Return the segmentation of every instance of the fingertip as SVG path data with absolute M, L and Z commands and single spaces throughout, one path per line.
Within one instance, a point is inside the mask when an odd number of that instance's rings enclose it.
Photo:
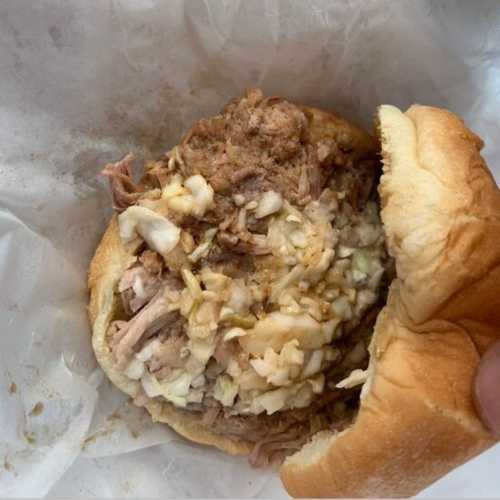
M 500 342 L 496 342 L 485 354 L 478 365 L 473 389 L 475 406 L 486 427 L 495 435 L 500 437 Z

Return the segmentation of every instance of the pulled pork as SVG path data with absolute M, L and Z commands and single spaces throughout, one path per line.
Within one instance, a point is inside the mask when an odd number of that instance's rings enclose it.
M 161 279 L 157 276 L 153 275 L 147 271 L 146 266 L 136 266 L 127 270 L 123 275 L 118 286 L 118 290 L 121 294 L 122 304 L 126 313 L 131 315 L 135 313 L 153 298 L 159 290 L 161 286 Z
M 134 159 L 133 154 L 127 154 L 123 159 L 113 164 L 106 165 L 101 174 L 109 178 L 110 186 L 113 199 L 113 206 L 116 211 L 121 212 L 130 206 L 134 205 L 138 200 L 142 192 L 132 179 L 132 166 Z
M 320 399 L 313 402 L 310 407 L 279 412 L 272 415 L 259 415 L 237 416 L 233 415 L 212 398 L 207 398 L 202 405 L 191 405 L 190 412 L 203 412 L 202 425 L 221 435 L 252 442 L 254 447 L 249 459 L 251 464 L 258 467 L 279 463 L 288 455 L 301 449 L 303 445 L 309 441 L 313 435 L 322 430 L 339 432 L 346 428 L 351 422 L 356 410 L 360 390 L 327 390 Z
M 221 116 L 198 121 L 185 136 L 179 148 L 183 161 L 181 169 L 184 176 L 202 174 L 217 193 L 226 194 L 242 193 L 251 199 L 252 194 L 273 190 L 301 206 L 318 198 L 334 167 L 352 167 L 355 158 L 359 162 L 367 161 L 375 174 L 373 157 L 357 158 L 357 152 L 348 144 L 340 145 L 332 140 L 325 140 L 319 143 L 309 144 L 308 116 L 299 108 L 281 98 L 271 97 L 265 98 L 260 90 L 250 90 L 244 98 L 234 100 L 226 106 Z
M 374 147 L 359 148 L 346 131 L 317 141 L 307 111 L 280 98 L 264 96 L 259 90 L 251 90 L 242 98 L 231 101 L 217 117 L 199 120 L 185 135 L 180 145 L 152 164 L 139 185 L 131 181 L 132 154 L 104 169 L 103 174 L 109 176 L 115 209 L 120 212 L 133 205 L 156 208 L 180 229 L 179 243 L 165 256 L 141 245 L 136 262 L 122 275 L 118 288 L 125 317 L 112 322 L 108 334 L 117 368 L 131 370 L 132 361 L 143 363 L 133 375 L 137 381 L 145 371 L 168 389 L 142 388 L 135 401 L 139 406 L 166 393 L 163 403 L 175 406 L 179 412 L 197 416 L 199 425 L 215 433 L 254 443 L 250 461 L 258 466 L 281 460 L 287 455 L 301 448 L 318 430 L 340 431 L 353 420 L 359 397 L 359 388 L 340 389 L 335 385 L 354 369 L 367 366 L 367 346 L 388 282 L 381 274 L 391 265 L 383 252 L 383 238 L 377 218 L 367 207 L 376 207 L 379 166 Z M 309 382 L 321 385 L 310 401 L 297 399 L 297 405 L 264 412 L 243 406 L 235 410 L 241 391 L 228 402 L 217 391 L 217 385 L 248 371 L 261 353 L 246 353 L 236 337 L 225 342 L 224 334 L 244 329 L 251 330 L 256 322 L 273 313 L 305 318 L 307 325 L 326 324 L 335 313 L 341 320 L 328 344 L 301 350 L 298 365 L 289 369 L 290 380 L 272 381 L 257 371 L 260 385 L 251 396 Z M 201 175 L 212 191 L 208 208 L 197 211 L 188 207 L 196 194 L 179 181 Z M 293 236 L 296 255 L 281 256 L 271 240 L 272 231 L 279 242 Z M 189 361 L 196 372 L 184 388 L 181 375 Z M 164 194 L 175 188 L 183 203 L 170 206 Z M 298 213 L 306 214 L 315 230 L 306 234 Z M 207 268 L 216 284 L 212 288 L 203 273 Z M 295 272 L 302 275 L 300 282 L 285 282 Z M 222 290 L 224 280 L 232 281 L 233 288 Z M 327 235 L 318 248 L 317 241 L 322 231 Z M 240 285 L 253 291 L 238 292 Z M 311 368 L 319 355 L 318 368 Z M 263 193 L 271 193 L 264 204 Z M 319 256 L 326 257 L 321 268 Z M 303 375 L 293 375 L 295 367 Z M 198 324 L 204 314 L 207 322 Z M 277 285 L 285 283 L 280 293 Z
M 152 297 L 148 304 L 137 314 L 131 318 L 128 322 L 122 323 L 116 334 L 113 338 L 111 342 L 115 356 L 117 367 L 123 369 L 128 363 L 136 345 L 145 337 L 150 337 L 156 333 L 162 328 L 178 319 L 179 315 L 178 310 L 171 311 L 170 304 L 163 287 Z

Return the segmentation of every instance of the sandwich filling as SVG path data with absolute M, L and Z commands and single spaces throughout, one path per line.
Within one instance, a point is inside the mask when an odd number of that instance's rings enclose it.
M 376 190 L 380 166 L 374 150 L 359 152 L 343 129 L 322 138 L 313 130 L 310 112 L 279 98 L 265 98 L 259 90 L 253 90 L 229 103 L 220 115 L 198 121 L 178 145 L 157 161 L 148 164 L 141 183 L 135 184 L 131 176 L 132 155 L 106 167 L 103 174 L 109 175 L 121 240 L 136 258 L 123 274 L 116 290 L 120 306 L 106 335 L 117 369 L 142 385 L 135 404 L 157 400 L 198 417 L 200 425 L 217 434 L 255 444 L 250 461 L 259 465 L 278 460 L 298 449 L 318 430 L 341 430 L 354 419 L 361 384 L 366 380 L 367 350 L 376 317 L 384 301 L 390 263 L 386 252 Z

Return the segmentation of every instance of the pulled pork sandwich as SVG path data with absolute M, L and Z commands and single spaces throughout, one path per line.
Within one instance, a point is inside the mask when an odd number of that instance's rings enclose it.
M 494 442 L 473 411 L 470 383 L 480 355 L 500 332 L 500 194 L 479 153 L 483 143 L 449 111 L 415 105 L 405 113 L 387 105 L 378 109 L 378 124 L 384 167 L 381 173 L 379 142 L 335 115 L 250 90 L 244 97 L 232 100 L 217 117 L 199 120 L 170 152 L 146 166 L 145 175 L 137 185 L 132 178 L 132 154 L 107 167 L 116 212 L 91 263 L 89 283 L 93 346 L 99 363 L 113 383 L 147 409 L 156 421 L 165 422 L 185 438 L 235 454 L 249 454 L 252 463 L 284 462 L 280 471 L 287 490 L 295 496 L 399 496 L 412 494 Z

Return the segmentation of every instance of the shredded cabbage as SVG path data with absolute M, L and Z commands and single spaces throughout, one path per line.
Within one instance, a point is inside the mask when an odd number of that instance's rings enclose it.
M 154 353 L 157 349 L 159 347 L 160 343 L 159 339 L 155 338 L 154 339 L 147 343 L 136 355 L 136 357 L 139 361 L 144 362 L 148 361 L 152 357 Z
M 214 272 L 208 266 L 204 266 L 200 273 L 200 277 L 207 290 L 220 292 L 224 290 L 231 282 L 231 278 L 223 274 Z
M 135 357 L 130 361 L 130 362 L 125 371 L 125 375 L 131 379 L 135 380 L 139 380 L 145 372 L 144 363 Z
M 226 303 L 226 306 L 232 310 L 233 312 L 238 313 L 243 315 L 247 313 L 249 308 L 253 302 L 252 297 L 250 290 L 246 287 L 244 281 L 240 279 L 232 280 L 229 290 L 229 299 Z
M 368 374 L 367 370 L 355 369 L 349 375 L 349 376 L 337 383 L 336 386 L 337 388 L 346 389 L 352 388 L 365 383 L 367 379 Z
M 179 241 L 181 230 L 166 218 L 145 207 L 135 206 L 130 206 L 118 216 L 119 233 L 122 240 L 125 243 L 132 241 L 135 237 L 140 236 L 145 240 L 149 247 L 164 256 L 174 249 Z
M 270 415 L 280 410 L 284 407 L 289 396 L 291 392 L 285 388 L 281 388 L 274 390 L 265 392 L 265 393 L 255 398 L 251 406 L 251 413 L 260 413 L 264 411 L 269 415 Z
M 199 283 L 195 275 L 188 269 L 185 268 L 181 270 L 181 274 L 185 284 L 192 296 L 195 301 L 202 301 L 202 291 Z
M 212 245 L 212 242 L 219 228 L 211 228 L 206 231 L 204 235 L 201 243 L 192 251 L 188 257 L 189 260 L 194 263 L 201 259 L 201 258 L 205 258 L 208 254 Z
M 213 337 L 209 337 L 205 339 L 190 339 L 187 344 L 187 346 L 193 357 L 205 365 L 209 359 L 213 354 L 215 350 L 215 340 Z
M 142 384 L 147 396 L 151 398 L 160 396 L 180 407 L 185 407 L 187 403 L 186 397 L 189 393 L 189 389 L 192 379 L 192 375 L 179 369 L 173 371 L 172 380 L 159 382 L 155 376 L 146 371 L 141 379 Z
M 239 337 L 245 336 L 247 333 L 244 329 L 237 327 L 233 327 L 235 328 L 232 328 L 226 332 L 223 338 L 224 341 L 228 341 L 233 339 Z
M 162 189 L 162 198 L 166 199 L 169 207 L 176 211 L 187 214 L 191 214 L 197 217 L 202 217 L 208 209 L 213 206 L 213 197 L 214 193 L 213 189 L 201 175 L 197 174 L 188 178 L 184 182 L 184 188 L 182 185 L 182 180 L 179 175 L 174 176 L 170 183 Z
M 226 375 L 222 375 L 217 377 L 213 391 L 213 395 L 214 399 L 218 400 L 223 406 L 232 406 L 235 398 L 238 393 L 238 384 L 232 380 L 230 376 Z
M 302 372 L 302 378 L 309 378 L 317 373 L 321 370 L 321 366 L 323 359 L 324 354 L 322 350 L 314 350 L 311 354 L 309 359 Z
M 262 196 L 255 212 L 255 218 L 260 219 L 279 211 L 283 205 L 283 200 L 282 195 L 274 191 L 266 191 Z

